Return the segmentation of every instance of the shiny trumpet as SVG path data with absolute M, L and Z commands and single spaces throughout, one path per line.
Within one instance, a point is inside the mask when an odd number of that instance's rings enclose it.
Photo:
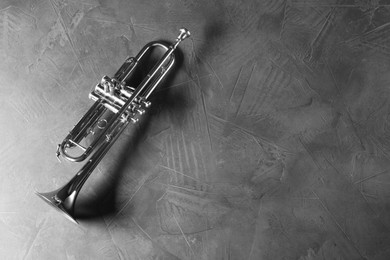
M 104 76 L 99 84 L 98 83 L 88 96 L 95 102 L 87 112 L 74 127 L 65 138 L 62 143 L 58 145 L 57 152 L 57 157 L 61 156 L 73 162 L 80 162 L 88 158 L 86 163 L 69 182 L 60 188 L 52 192 L 42 193 L 36 192 L 36 194 L 46 202 L 64 214 L 72 222 L 77 223 L 74 214 L 75 203 L 78 195 L 82 187 L 98 164 L 126 127 L 129 122 L 136 123 L 140 117 L 151 104 L 148 99 L 154 90 L 167 74 L 174 64 L 175 60 L 174 52 L 180 42 L 189 37 L 190 33 L 187 29 L 183 28 L 180 33 L 175 42 L 170 45 L 160 42 L 151 42 L 144 46 L 142 50 L 134 57 L 127 58 L 123 64 L 112 78 Z M 160 59 L 136 88 L 131 87 L 130 79 L 135 69 L 153 48 L 162 48 L 165 52 Z M 90 135 L 94 135 L 94 128 L 98 128 L 99 132 L 88 147 L 82 145 L 80 142 Z M 102 118 L 103 115 L 109 113 L 111 117 L 107 119 Z M 76 154 L 74 154 L 75 149 L 81 151 Z M 73 150 L 73 154 L 70 151 Z

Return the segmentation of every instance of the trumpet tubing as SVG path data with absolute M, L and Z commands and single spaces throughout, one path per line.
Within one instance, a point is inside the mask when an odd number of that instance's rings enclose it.
M 42 193 L 36 192 L 36 194 L 46 202 L 61 212 L 72 222 L 77 223 L 74 214 L 75 203 L 78 195 L 82 187 L 95 168 L 129 123 L 136 123 L 151 104 L 148 98 L 172 68 L 175 62 L 174 52 L 180 42 L 189 37 L 190 33 L 187 29 L 183 28 L 180 33 L 175 42 L 170 45 L 160 42 L 151 42 L 144 46 L 140 52 L 134 57 L 127 58 L 119 69 L 112 78 L 104 76 L 91 92 L 88 97 L 95 102 L 92 106 L 73 128 L 57 148 L 57 157 L 63 157 L 68 160 L 75 162 L 80 162 L 89 159 L 70 181 L 60 188 L 51 192 Z M 145 62 L 145 55 L 150 52 L 153 48 L 160 48 L 165 51 L 163 55 L 137 87 L 131 86 L 131 79 L 135 70 L 141 62 Z M 95 134 L 94 129 L 100 129 L 89 145 L 84 145 L 81 143 L 87 136 Z M 68 150 L 79 150 L 78 154 L 70 154 Z M 101 119 L 107 113 L 111 114 L 107 119 Z

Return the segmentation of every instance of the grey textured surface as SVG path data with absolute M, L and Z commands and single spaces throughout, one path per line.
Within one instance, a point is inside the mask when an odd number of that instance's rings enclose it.
M 390 1 L 329 0 L 197 1 L 155 0 L 109 1 L 33 0 L 21 1 L 1 0 L 0 5 L 0 152 L 0 259 L 348 259 L 390 259 L 390 140 L 389 136 L 390 52 Z M 103 75 L 112 75 L 128 55 L 135 55 L 145 43 L 156 39 L 173 40 L 181 26 L 187 27 L 194 36 L 181 44 L 181 61 L 174 74 L 155 94 L 153 107 L 140 125 L 127 131 L 104 159 L 83 188 L 76 206 L 81 225 L 76 226 L 34 196 L 34 190 L 50 191 L 62 185 L 73 176 L 82 164 L 58 163 L 55 157 L 56 146 L 92 103 L 86 96 Z

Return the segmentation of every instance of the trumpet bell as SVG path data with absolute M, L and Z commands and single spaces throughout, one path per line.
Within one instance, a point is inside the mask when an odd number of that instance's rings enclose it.
M 73 192 L 73 195 L 68 196 L 64 201 L 60 201 L 56 198 L 63 188 L 50 192 L 44 193 L 35 192 L 37 196 L 38 196 L 44 201 L 64 215 L 65 217 L 71 221 L 76 224 L 78 224 L 77 220 L 73 217 L 74 215 L 74 210 L 75 200 L 77 196 L 76 191 Z

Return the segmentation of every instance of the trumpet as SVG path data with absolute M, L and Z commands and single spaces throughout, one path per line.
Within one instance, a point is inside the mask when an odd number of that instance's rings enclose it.
M 124 130 L 129 123 L 137 123 L 140 118 L 151 104 L 148 98 L 164 78 L 174 65 L 175 61 L 174 51 L 181 42 L 190 36 L 190 32 L 186 29 L 182 28 L 179 35 L 174 43 L 168 46 L 165 42 L 156 41 L 147 43 L 135 57 L 128 57 L 112 78 L 104 75 L 102 79 L 89 94 L 89 98 L 95 102 L 59 145 L 56 153 L 57 157 L 63 157 L 72 162 L 81 162 L 88 158 L 87 162 L 84 165 L 70 181 L 60 188 L 51 192 L 40 193 L 36 192 L 37 195 L 50 205 L 65 215 L 68 219 L 77 224 L 78 223 L 75 217 L 75 203 L 80 191 L 90 175 Z M 155 48 L 160 48 L 165 52 L 159 60 L 141 81 L 137 87 L 131 86 L 135 70 Z M 89 146 L 83 145 L 81 142 L 91 135 L 95 134 L 94 128 L 99 130 L 97 136 L 93 138 Z M 107 119 L 102 116 L 107 114 L 111 115 Z

